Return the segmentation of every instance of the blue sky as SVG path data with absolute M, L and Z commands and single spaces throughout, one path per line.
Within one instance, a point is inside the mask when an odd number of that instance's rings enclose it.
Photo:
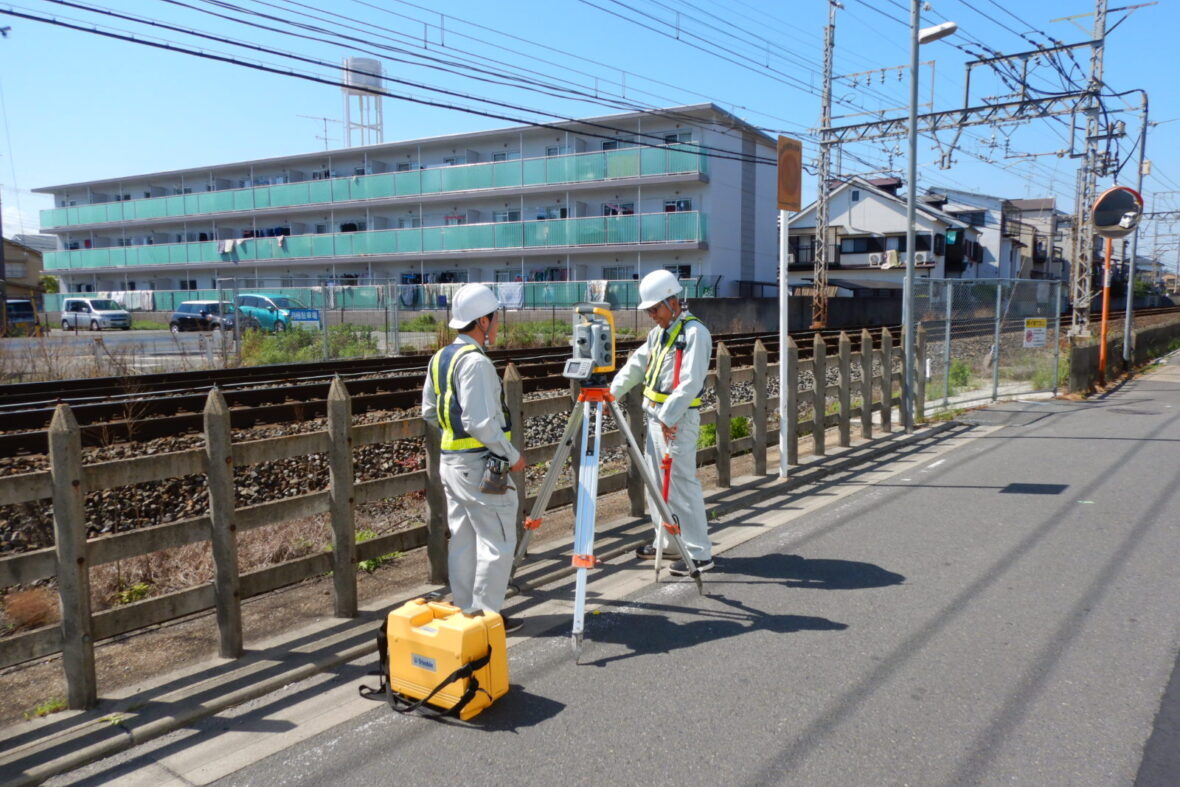
M 468 106 L 527 120 L 609 114 L 611 107 L 572 98 L 566 90 L 582 90 L 620 104 L 659 106 L 714 101 L 773 134 L 805 135 L 818 124 L 822 36 L 828 8 L 823 0 L 679 2 L 668 0 L 578 0 L 555 4 L 452 1 L 441 15 L 425 4 L 398 0 L 346 0 L 320 5 L 289 0 L 127 0 L 112 5 L 81 4 L 281 50 L 334 65 L 347 55 L 386 56 L 385 73 L 418 85 L 389 84 L 390 92 Z M 0 88 L 3 96 L 0 156 L 5 235 L 37 229 L 37 213 L 49 200 L 28 190 L 41 186 L 322 149 L 324 124 L 299 115 L 343 118 L 340 89 L 0 14 L 0 26 L 12 28 L 0 42 Z M 1013 158 L 1021 153 L 1052 153 L 1068 147 L 1068 122 L 1036 121 L 1016 127 L 968 129 L 951 169 L 939 169 L 935 141 L 921 140 L 919 186 L 951 185 L 1017 198 L 1056 196 L 1060 208 L 1072 209 L 1077 161 L 1052 155 Z M 1154 173 L 1144 183 L 1149 206 L 1180 208 L 1179 98 L 1175 92 L 1174 33 L 1180 20 L 1174 0 L 1132 12 L 1107 39 L 1105 79 L 1114 92 L 1143 87 L 1150 95 L 1153 126 L 1147 147 Z M 955 109 L 962 101 L 964 61 L 986 48 L 1008 54 L 1053 39 L 1073 43 L 1089 38 L 1077 25 L 1053 19 L 1094 11 L 1085 0 L 936 0 L 924 14 L 924 24 L 954 19 L 961 32 L 922 49 L 922 61 L 934 60 L 933 107 Z M 852 76 L 837 80 L 835 115 L 904 114 L 909 79 L 898 67 L 908 62 L 908 0 L 845 0 L 837 15 L 835 73 Z M 305 64 L 45 0 L 23 0 L 7 9 L 337 79 L 332 67 Z M 513 125 L 509 122 L 386 98 L 384 106 L 386 141 Z M 904 139 L 847 147 L 842 165 L 845 172 L 905 171 Z M 463 72 L 461 60 L 476 64 L 498 82 L 507 71 L 551 84 L 544 95 L 422 66 L 423 55 Z M 1134 185 L 1137 114 L 1126 112 L 1128 137 L 1120 142 L 1121 182 Z M 1029 82 L 1044 91 L 1067 89 L 1061 75 L 1044 58 L 1031 66 Z M 973 102 L 1010 91 L 993 72 L 978 68 L 973 77 Z M 1083 83 L 1090 55 L 1085 48 L 1058 60 L 1068 75 Z M 340 41 L 300 25 L 332 29 L 361 40 Z M 923 67 L 921 102 L 931 102 L 931 73 Z M 339 124 L 328 123 L 333 148 L 341 146 Z M 439 96 L 426 86 L 445 88 L 470 97 Z M 476 98 L 503 101 L 514 108 L 487 107 Z M 1092 16 L 1075 20 L 1089 31 Z M 1108 110 L 1127 106 L 1110 98 Z M 238 8 L 274 17 L 249 16 Z M 1110 25 L 1127 14 L 1114 12 Z

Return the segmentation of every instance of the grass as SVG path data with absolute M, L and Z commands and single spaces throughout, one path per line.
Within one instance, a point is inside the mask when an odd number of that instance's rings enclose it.
M 734 440 L 751 435 L 750 419 L 743 417 L 731 417 L 730 422 L 730 439 Z M 698 448 L 704 448 L 716 445 L 717 441 L 717 424 L 703 424 L 700 429 L 697 444 Z
M 242 340 L 242 366 L 250 366 L 324 360 L 324 347 L 322 331 L 316 330 L 293 329 L 275 334 L 267 334 L 260 331 L 247 331 Z M 377 342 L 369 329 L 349 324 L 328 327 L 328 358 L 366 357 L 378 354 Z
M 430 314 L 420 314 L 412 319 L 400 322 L 400 327 L 401 331 L 434 333 L 439 324 L 435 317 Z
M 133 317 L 131 324 L 131 330 L 166 330 L 170 327 L 167 322 L 160 322 L 149 320 L 137 319 Z

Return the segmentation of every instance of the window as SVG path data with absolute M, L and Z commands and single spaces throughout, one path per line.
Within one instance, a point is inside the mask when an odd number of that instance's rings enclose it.
M 664 134 L 664 144 L 688 143 L 692 141 L 692 134 L 691 130 L 682 130 L 675 132 L 671 132 Z
M 519 152 L 509 151 L 500 151 L 492 154 L 492 161 L 497 162 L 502 161 L 515 160 L 520 158 Z
M 364 167 L 354 167 L 354 176 L 363 176 L 367 174 Z
M 509 282 L 513 281 L 513 276 L 520 276 L 519 271 L 509 270 L 498 270 L 494 272 L 494 281 L 500 283 Z
M 958 219 L 967 223 L 972 226 L 986 226 L 987 222 L 987 211 L 976 211 L 974 212 L 967 212 L 955 214 Z
M 851 196 L 850 198 L 853 203 L 859 201 L 861 195 L 860 190 L 854 189 L 851 192 Z
M 621 203 L 604 203 L 602 206 L 602 216 L 630 215 L 634 215 L 634 203 L 631 202 Z
M 396 165 L 396 171 L 400 172 L 409 171 L 413 168 L 412 162 L 398 162 Z
M 633 278 L 634 272 L 634 266 L 626 265 L 618 266 L 604 266 L 603 271 L 603 278 L 610 280 L 629 280 Z
M 551 146 L 546 148 L 545 156 L 550 157 L 562 155 L 563 149 L 559 146 Z
M 916 240 L 916 251 L 930 251 L 931 247 L 930 235 L 920 233 L 915 236 Z M 907 249 L 907 237 L 903 235 L 897 239 L 898 243 L 897 250 L 904 253 Z
M 841 239 L 840 246 L 840 250 L 841 254 L 858 254 L 880 252 L 884 251 L 883 239 L 875 237 L 846 237 Z
M 196 280 L 179 280 L 178 286 L 180 290 L 197 290 L 197 284 Z
M 6 278 L 15 279 L 24 278 L 26 275 L 26 263 L 15 263 L 9 262 L 4 265 L 5 274 Z
M 521 220 L 521 215 L 519 210 L 506 210 L 493 212 L 493 222 L 501 223 L 504 222 L 517 222 Z
M 664 269 L 676 274 L 678 279 L 686 279 L 691 278 L 691 265 L 666 265 Z
M 664 212 L 679 212 L 692 210 L 692 199 L 674 199 L 674 200 L 664 200 Z

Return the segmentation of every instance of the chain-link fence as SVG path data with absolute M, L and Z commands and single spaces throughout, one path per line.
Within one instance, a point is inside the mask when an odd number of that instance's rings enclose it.
M 1066 371 L 1060 350 L 1061 316 L 1065 293 L 1061 281 L 1008 279 L 973 280 L 953 279 L 930 279 L 915 287 L 915 314 L 926 330 L 926 388 L 927 410 L 947 409 L 1015 395 L 1057 391 Z

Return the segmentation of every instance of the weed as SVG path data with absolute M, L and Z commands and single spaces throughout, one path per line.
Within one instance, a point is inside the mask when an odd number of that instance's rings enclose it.
M 750 419 L 743 417 L 731 417 L 730 422 L 730 440 L 739 439 L 750 435 Z M 715 424 L 703 424 L 700 429 L 697 444 L 698 448 L 704 448 L 716 445 L 717 441 L 717 428 Z
M 374 558 L 363 560 L 358 563 L 358 567 L 367 573 L 372 573 L 380 567 L 401 557 L 402 553 L 399 550 Z M 362 529 L 356 533 L 356 542 L 359 544 L 374 539 L 379 535 L 371 529 Z
M 955 358 L 951 362 L 948 372 L 948 378 L 952 389 L 960 389 L 965 387 L 969 384 L 971 375 L 971 369 L 968 363 L 961 359 Z
M 144 582 L 136 582 L 120 590 L 116 593 L 115 602 L 118 605 L 124 605 L 134 603 L 147 597 L 151 590 L 151 584 Z
M 247 331 L 242 338 L 242 365 L 249 366 L 322 360 L 324 355 L 323 333 L 317 330 L 291 329 L 281 333 L 269 335 L 259 331 Z M 328 357 L 333 358 L 364 357 L 378 354 L 376 341 L 369 329 L 349 324 L 328 327 Z
M 60 698 L 52 698 L 39 704 L 30 712 L 24 714 L 25 719 L 28 720 L 34 717 L 44 717 L 49 715 L 66 709 L 67 705 L 66 701 Z
M 432 333 L 436 331 L 438 327 L 438 323 L 435 317 L 431 314 L 420 314 L 409 320 L 401 322 L 401 330 L 411 332 L 421 332 Z
M 29 589 L 8 593 L 4 600 L 4 609 L 7 625 L 12 631 L 38 628 L 55 622 L 59 619 L 58 600 L 56 596 L 50 589 L 43 587 L 34 587 Z

